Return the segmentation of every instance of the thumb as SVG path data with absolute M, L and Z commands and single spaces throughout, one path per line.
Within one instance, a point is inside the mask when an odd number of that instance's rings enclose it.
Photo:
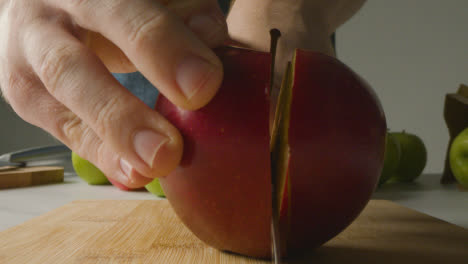
M 172 1 L 168 4 L 167 8 L 177 14 L 185 23 L 188 28 L 203 42 L 208 46 L 212 48 L 224 44 L 224 43 L 228 36 L 226 18 L 221 9 L 217 1 L 218 0 L 185 0 L 183 1 Z

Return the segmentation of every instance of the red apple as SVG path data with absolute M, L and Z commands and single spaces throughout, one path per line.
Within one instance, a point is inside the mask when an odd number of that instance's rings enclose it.
M 382 108 L 376 96 L 368 84 L 350 69 L 338 60 L 319 53 L 298 50 L 296 54 L 290 106 L 289 136 L 289 185 L 290 190 L 289 213 L 289 232 L 287 236 L 288 251 L 293 252 L 308 247 L 316 247 L 324 243 L 339 233 L 355 219 L 368 202 L 376 186 L 383 165 L 385 145 L 386 123 Z
M 277 115 L 283 115 L 273 134 L 280 131 L 280 135 L 272 138 L 278 143 L 273 152 L 279 154 L 273 165 L 278 177 L 279 194 L 280 227 L 285 253 L 292 254 L 319 246 L 340 232 L 354 220 L 367 203 L 376 185 L 383 163 L 386 127 L 383 111 L 371 88 L 355 73 L 336 59 L 319 53 L 304 51 L 297 51 L 295 60 L 281 94 Z M 177 107 L 160 95 L 155 108 L 179 129 L 184 139 L 184 153 L 180 166 L 168 176 L 160 180 L 167 197 L 176 213 L 190 230 L 203 241 L 216 248 L 256 257 L 267 258 L 271 257 L 270 220 L 272 215 L 270 154 L 269 105 L 270 54 L 235 48 L 221 48 L 216 51 L 224 64 L 224 77 L 222 85 L 214 99 L 206 106 L 196 111 L 188 111 Z
M 217 248 L 254 256 L 268 256 L 270 252 L 271 186 L 270 173 L 269 128 L 269 72 L 270 58 L 269 54 L 237 49 L 223 49 L 218 52 L 224 64 L 224 81 L 215 98 L 202 109 L 195 111 L 186 111 L 175 106 L 162 96 L 158 98 L 156 109 L 178 128 L 184 138 L 184 153 L 180 166 L 169 176 L 159 179 L 167 197 L 178 216 L 201 240 Z

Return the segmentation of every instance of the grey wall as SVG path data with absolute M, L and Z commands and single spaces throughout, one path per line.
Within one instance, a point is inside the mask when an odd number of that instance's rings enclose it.
M 450 0 L 446 1 L 436 0 L 369 0 L 360 12 L 342 27 L 337 33 L 337 48 L 339 58 L 367 79 L 375 89 L 385 109 L 389 126 L 393 130 L 406 130 L 420 135 L 426 144 L 429 154 L 426 172 L 441 172 L 443 164 L 448 135 L 443 118 L 443 103 L 445 94 L 456 91 L 460 83 L 468 83 L 468 0 Z M 18 119 L 12 111 L 1 101 L 0 106 L 0 153 L 24 147 L 48 144 L 56 142 L 42 130 L 31 126 Z
M 389 128 L 394 131 L 403 129 L 421 136 L 428 150 L 428 162 L 425 172 L 442 172 L 448 138 L 448 133 L 443 118 L 444 94 L 456 92 L 460 83 L 468 84 L 468 0 L 450 0 L 446 1 L 436 0 L 368 0 L 363 9 L 337 32 L 337 49 L 339 58 L 358 72 L 373 86 L 382 102 L 387 118 Z
M 21 120 L 14 112 L 9 105 L 8 105 L 0 98 L 0 154 L 22 148 L 52 144 L 56 144 L 59 142 L 44 131 Z

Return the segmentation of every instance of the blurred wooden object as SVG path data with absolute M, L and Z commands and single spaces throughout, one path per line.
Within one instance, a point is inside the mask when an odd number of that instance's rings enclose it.
M 8 169 L 4 169 L 0 170 L 0 189 L 14 188 L 30 186 L 46 184 L 59 182 L 63 182 L 64 178 L 64 167 L 38 166 L 36 167 L 27 167 L 17 168 L 11 167 Z

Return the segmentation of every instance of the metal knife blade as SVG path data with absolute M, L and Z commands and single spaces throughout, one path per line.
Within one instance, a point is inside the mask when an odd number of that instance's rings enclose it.
M 277 213 L 273 213 L 272 216 L 271 225 L 272 245 L 272 263 L 276 264 L 280 264 L 281 262 L 281 251 L 280 246 L 279 225 L 279 221 Z
M 278 177 L 277 172 L 276 165 L 278 158 L 275 152 L 271 152 L 271 170 L 272 190 L 271 194 L 272 198 L 271 203 L 272 203 L 271 226 L 271 230 L 272 252 L 272 263 L 277 264 L 281 264 L 281 247 L 280 249 L 281 244 L 279 228 L 279 222 L 278 189 L 276 185 Z M 277 141 L 273 143 L 277 143 Z
M 46 159 L 64 158 L 70 155 L 71 151 L 69 148 L 64 145 L 53 145 L 49 146 L 45 146 L 25 149 L 24 149 L 0 155 L 0 161 L 8 163 L 12 163 L 21 166 L 25 166 L 28 162 L 37 160 Z
M 277 173 L 276 162 L 278 162 L 278 154 L 275 152 L 276 146 L 279 142 L 277 135 L 272 135 L 270 143 L 270 147 L 271 175 L 271 186 L 272 190 L 271 194 L 272 198 L 271 232 L 272 250 L 272 263 L 277 264 L 281 264 L 281 250 L 280 248 L 281 244 L 279 228 L 279 222 L 278 189 L 276 185 L 278 177 Z M 274 81 L 276 53 L 278 41 L 282 33 L 277 29 L 271 29 L 270 32 L 271 39 L 270 48 L 271 59 L 270 76 L 270 94 L 272 93 L 274 85 Z M 279 120 L 275 120 L 276 124 Z
M 24 149 L 0 155 L 0 171 L 6 171 L 24 167 L 45 166 L 56 165 L 58 162 L 63 163 L 64 160 L 70 160 L 71 150 L 67 147 L 63 145 L 52 145 L 48 146 L 44 146 Z

